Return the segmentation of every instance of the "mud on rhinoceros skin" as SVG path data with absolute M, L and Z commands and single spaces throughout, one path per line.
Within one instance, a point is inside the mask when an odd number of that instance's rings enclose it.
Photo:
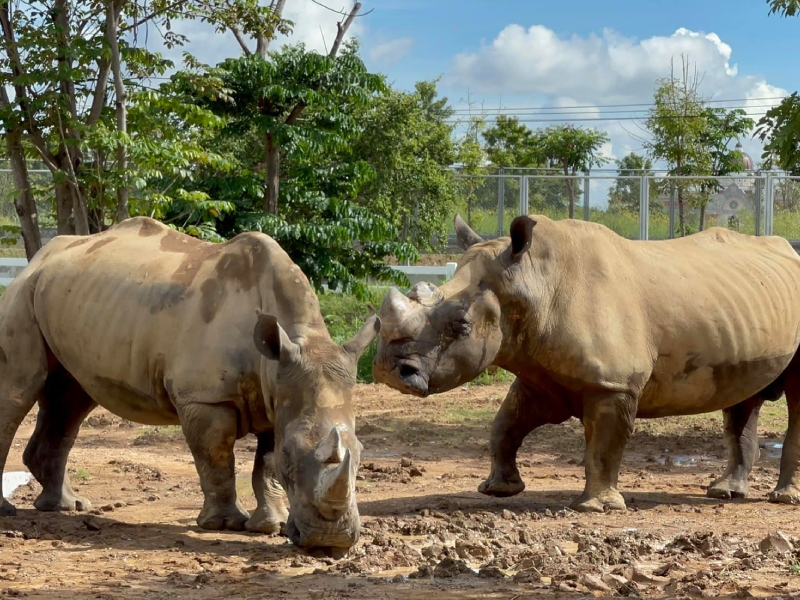
M 355 477 L 362 447 L 356 437 L 351 398 L 358 357 L 379 332 L 380 320 L 373 314 L 352 341 L 340 346 L 331 340 L 319 310 L 317 298 L 306 277 L 273 240 L 262 234 L 243 234 L 223 244 L 208 244 L 181 234 L 149 218 L 134 218 L 93 237 L 60 236 L 43 248 L 0 298 L 0 398 L 0 472 L 5 465 L 10 444 L 22 419 L 38 400 L 37 425 L 22 458 L 44 489 L 34 504 L 39 510 L 87 510 L 91 502 L 73 492 L 65 469 L 68 455 L 83 420 L 98 404 L 121 417 L 145 424 L 180 424 L 192 452 L 205 499 L 197 521 L 202 528 L 277 533 L 284 525 L 294 543 L 303 547 L 349 547 L 358 540 L 359 518 L 355 495 Z M 258 439 L 252 482 L 258 507 L 251 516 L 236 497 L 233 449 L 235 440 L 252 432 Z M 0 515 L 15 514 L 14 506 L 2 499 Z
M 478 490 L 488 495 L 509 496 L 525 489 L 516 464 L 517 451 L 526 435 L 540 425 L 561 422 L 576 415 L 586 428 L 585 490 L 572 506 L 584 512 L 626 508 L 617 486 L 620 461 L 636 419 L 723 410 L 729 458 L 726 472 L 709 486 L 708 495 L 717 498 L 745 497 L 748 492 L 748 475 L 758 456 L 757 421 L 760 404 L 786 394 L 789 418 L 779 481 L 770 501 L 800 504 L 800 361 L 797 357 L 800 330 L 800 259 L 786 240 L 773 237 L 753 237 L 715 228 L 678 240 L 651 242 L 627 241 L 599 224 L 571 220 L 555 222 L 543 216 L 519 217 L 512 222 L 509 237 L 485 242 L 457 216 L 456 233 L 465 252 L 452 279 L 440 288 L 428 283 L 418 284 L 405 296 L 392 288 L 379 311 L 383 326 L 373 369 L 376 380 L 419 397 L 446 391 L 473 379 L 491 364 L 502 367 L 518 376 L 493 422 L 490 446 L 492 469 Z

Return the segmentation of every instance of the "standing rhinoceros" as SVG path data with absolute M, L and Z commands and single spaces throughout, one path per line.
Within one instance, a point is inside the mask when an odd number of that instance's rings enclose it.
M 133 218 L 96 236 L 60 236 L 44 247 L 0 299 L 0 473 L 17 427 L 35 403 L 40 403 L 36 428 L 22 459 L 44 488 L 34 505 L 38 510 L 87 510 L 89 502 L 73 493 L 64 466 L 82 421 L 97 404 L 124 418 L 151 425 L 180 424 L 195 460 L 205 500 L 197 521 L 201 527 L 275 533 L 287 519 L 284 488 L 289 497 L 287 531 L 297 546 L 350 547 L 358 538 L 359 522 L 354 483 L 362 447 L 355 434 L 350 398 L 358 357 L 377 334 L 380 324 L 374 314 L 351 342 L 340 347 L 330 339 L 309 281 L 273 239 L 261 234 L 245 233 L 224 244 L 204 243 L 147 218 Z M 251 517 L 238 502 L 235 489 L 234 442 L 250 432 L 258 436 L 253 485 L 258 507 Z M 14 507 L 3 499 L 0 515 L 14 515 Z
M 778 399 L 785 388 L 790 416 L 777 487 L 769 496 L 773 502 L 800 503 L 800 364 L 795 358 L 800 340 L 800 259 L 784 239 L 752 237 L 717 228 L 678 240 L 646 242 L 625 240 L 601 225 L 571 220 L 555 222 L 543 216 L 521 216 L 512 221 L 509 237 L 485 242 L 457 216 L 456 231 L 465 250 L 453 279 L 441 287 L 420 283 L 405 297 L 393 288 L 381 307 L 382 330 L 374 366 L 375 379 L 405 392 L 421 396 L 446 391 L 473 379 L 490 365 L 498 365 L 518 376 L 494 420 L 491 436 L 491 474 L 478 490 L 497 497 L 517 494 L 525 488 L 516 465 L 516 453 L 526 435 L 541 424 L 562 422 L 573 415 L 583 420 L 586 435 L 585 490 L 573 505 L 580 511 L 626 508 L 617 486 L 619 465 L 636 419 L 724 410 L 729 459 L 726 473 L 709 487 L 711 497 L 746 496 L 748 474 L 758 456 L 757 415 L 762 401 Z

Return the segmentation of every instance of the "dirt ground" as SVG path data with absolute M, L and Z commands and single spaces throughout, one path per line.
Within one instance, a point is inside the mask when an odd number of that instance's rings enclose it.
M 721 414 L 640 422 L 625 457 L 619 486 L 629 505 L 628 512 L 580 515 L 565 508 L 583 487 L 583 429 L 577 420 L 540 429 L 528 437 L 519 455 L 527 491 L 510 499 L 491 499 L 475 492 L 489 468 L 487 445 L 490 421 L 508 386 L 469 387 L 424 400 L 411 398 L 377 385 L 357 388 L 358 434 L 365 446 L 357 489 L 363 524 L 361 541 L 343 560 L 310 556 L 294 548 L 285 538 L 201 531 L 194 522 L 203 500 L 191 456 L 177 428 L 146 428 L 96 410 L 84 425 L 68 465 L 76 489 L 95 503 L 91 513 L 38 513 L 31 505 L 38 492 L 36 482 L 18 489 L 12 499 L 20 511 L 16 517 L 0 519 L 0 597 L 54 598 L 170 598 L 401 599 L 408 600 L 568 598 L 601 596 L 686 597 L 800 597 L 800 508 L 766 503 L 765 495 L 775 484 L 786 416 L 785 403 L 766 405 L 760 418 L 761 457 L 753 473 L 750 499 L 730 502 L 706 499 L 703 489 L 723 467 Z M 247 437 L 237 444 L 238 489 L 247 508 L 255 506 L 249 477 L 256 440 Z M 6 470 L 23 470 L 21 455 L 36 419 L 30 414 L 17 435 Z

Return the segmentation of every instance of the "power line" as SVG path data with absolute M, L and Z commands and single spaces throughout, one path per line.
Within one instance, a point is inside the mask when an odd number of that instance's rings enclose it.
M 641 121 L 642 117 L 594 117 L 574 118 L 566 116 L 563 118 L 534 119 L 519 119 L 519 123 L 557 122 L 572 121 Z M 679 119 L 700 118 L 704 115 L 666 115 L 664 116 L 654 116 L 649 118 L 658 119 Z M 749 117 L 763 117 L 767 113 L 754 113 L 745 115 Z M 464 121 L 454 120 L 449 120 L 444 123 L 451 124 L 460 124 Z M 496 123 L 496 120 L 486 120 L 485 123 L 489 124 Z
M 580 112 L 576 111 L 560 112 L 542 111 L 544 112 L 519 112 L 511 114 L 487 115 L 494 118 L 501 116 L 513 117 L 531 115 L 535 116 L 542 115 L 564 115 L 575 114 L 577 115 L 592 114 L 593 111 Z M 719 107 L 714 107 L 715 109 L 726 110 L 732 110 L 762 108 L 773 108 L 777 106 L 776 104 L 757 104 L 755 105 L 729 106 Z M 633 109 L 631 110 L 603 110 L 597 112 L 600 114 L 620 114 L 647 113 L 651 109 Z
M 651 102 L 649 103 L 615 104 L 595 105 L 555 106 L 531 107 L 518 107 L 492 108 L 480 109 L 485 112 L 490 111 L 496 112 L 503 111 L 544 110 L 559 110 L 582 109 L 616 108 L 635 107 L 650 107 L 655 105 Z M 747 98 L 708 100 L 704 103 L 729 103 L 774 100 L 783 100 L 785 96 L 771 97 Z M 478 109 L 468 109 L 453 109 L 457 113 L 465 113 L 478 112 Z

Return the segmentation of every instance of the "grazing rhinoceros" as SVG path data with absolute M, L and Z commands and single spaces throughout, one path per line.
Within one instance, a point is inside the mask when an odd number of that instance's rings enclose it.
M 290 539 L 301 547 L 351 547 L 359 536 L 359 517 L 355 497 L 355 479 L 361 453 L 350 399 L 357 359 L 379 330 L 380 322 L 374 314 L 352 341 L 340 347 L 330 339 L 309 281 L 273 239 L 261 234 L 245 233 L 224 244 L 204 243 L 147 218 L 133 218 L 101 234 L 86 237 L 60 236 L 44 247 L 0 299 L 0 473 L 17 427 L 36 401 L 40 404 L 36 428 L 22 459 L 44 488 L 34 505 L 38 510 L 87 510 L 89 502 L 73 493 L 64 466 L 82 421 L 97 404 L 124 418 L 151 425 L 180 424 L 195 460 L 205 500 L 197 521 L 200 527 L 275 533 L 285 521 Z M 233 443 L 250 432 L 258 437 L 252 482 L 258 506 L 251 517 L 236 500 Z M 0 515 L 14 515 L 14 507 L 3 499 Z
M 784 239 L 752 237 L 716 228 L 678 240 L 646 242 L 625 240 L 601 225 L 572 220 L 555 222 L 541 215 L 514 219 L 508 237 L 485 242 L 457 216 L 456 231 L 465 252 L 452 279 L 441 287 L 418 283 L 406 297 L 393 288 L 381 307 L 382 330 L 373 370 L 376 379 L 402 391 L 421 396 L 446 391 L 473 379 L 490 365 L 498 365 L 517 376 L 493 423 L 490 446 L 492 470 L 478 490 L 488 495 L 509 496 L 525 489 L 516 465 L 516 453 L 526 435 L 542 424 L 563 422 L 573 415 L 584 420 L 586 488 L 573 505 L 580 511 L 626 508 L 617 487 L 619 465 L 636 419 L 724 410 L 729 459 L 726 471 L 707 491 L 713 497 L 746 496 L 748 473 L 758 456 L 757 416 L 762 401 L 778 399 L 785 388 L 790 416 L 777 487 L 769 496 L 773 502 L 800 503 L 800 363 L 795 358 L 800 340 L 800 259 Z

